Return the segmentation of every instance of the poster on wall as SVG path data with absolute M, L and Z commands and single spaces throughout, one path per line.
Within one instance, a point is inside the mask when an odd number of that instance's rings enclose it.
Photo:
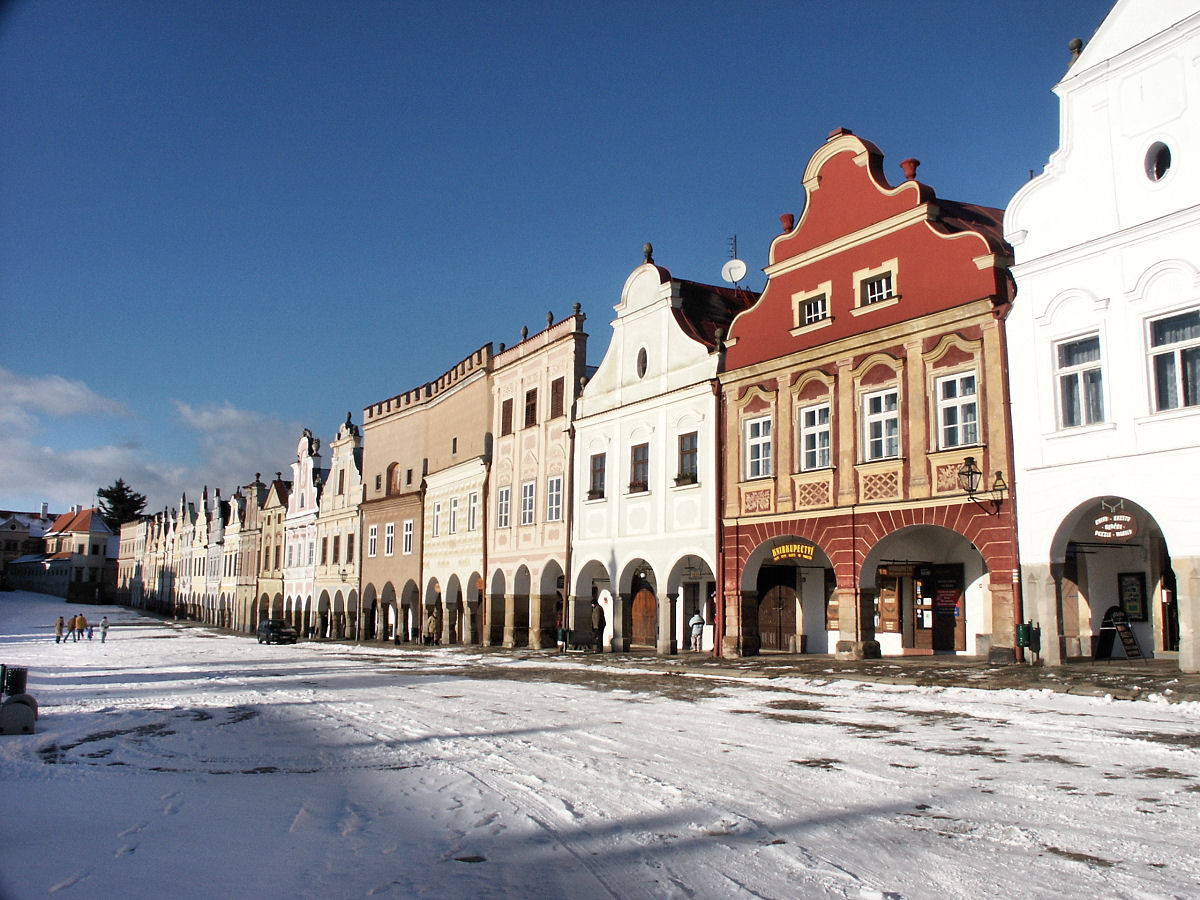
M 1118 594 L 1120 606 L 1131 621 L 1147 621 L 1146 584 L 1145 573 L 1141 572 L 1118 573 Z

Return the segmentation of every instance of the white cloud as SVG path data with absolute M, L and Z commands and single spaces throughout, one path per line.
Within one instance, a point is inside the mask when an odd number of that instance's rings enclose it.
M 43 377 L 21 376 L 0 367 L 0 485 L 0 506 L 34 510 L 45 499 L 55 512 L 95 501 L 96 491 L 120 478 L 148 498 L 147 512 L 177 505 L 182 492 L 195 499 L 206 486 L 227 496 L 261 472 L 266 480 L 289 467 L 302 426 L 227 403 L 195 405 L 176 400 L 177 417 L 171 421 L 129 422 L 135 428 L 153 428 L 155 440 L 183 432 L 185 439 L 165 443 L 192 447 L 188 460 L 168 459 L 142 438 L 79 447 L 52 446 L 38 437 L 44 417 L 97 416 L 132 416 L 125 404 L 94 392 L 83 383 L 52 376 Z
M 95 392 L 83 382 L 70 380 L 57 375 L 35 376 L 21 375 L 0 366 L 0 423 L 28 430 L 34 427 L 34 416 L 39 413 L 57 417 L 84 415 L 124 416 L 130 413 L 123 403 Z
M 271 415 L 236 407 L 228 403 L 195 406 L 176 400 L 180 423 L 198 434 L 204 462 L 189 474 L 189 493 L 198 492 L 203 486 L 220 487 L 225 497 L 238 486 L 250 483 L 258 472 L 268 481 L 279 470 L 287 477 L 288 467 L 294 459 L 295 446 L 303 427 L 298 424 L 285 422 Z

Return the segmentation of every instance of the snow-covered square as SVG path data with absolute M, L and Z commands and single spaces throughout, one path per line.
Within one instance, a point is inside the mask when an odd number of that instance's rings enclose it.
M 57 599 L 16 592 L 0 594 L 0 663 L 28 668 L 28 690 L 41 706 L 35 734 L 0 736 L 0 787 L 4 816 L 0 855 L 0 898 L 451 897 L 631 898 L 636 897 L 1188 897 L 1200 895 L 1200 708 L 1158 697 L 1132 702 L 1037 691 L 918 687 L 823 678 L 768 678 L 752 673 L 666 674 L 615 660 L 433 648 L 364 648 L 346 644 L 259 645 L 251 638 L 139 616 L 118 607 L 74 607 Z M 55 644 L 53 622 L 77 610 L 114 623 L 108 639 Z

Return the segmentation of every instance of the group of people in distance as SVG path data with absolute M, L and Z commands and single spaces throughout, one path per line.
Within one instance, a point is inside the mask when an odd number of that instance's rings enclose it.
M 56 643 L 65 643 L 69 640 L 77 642 L 85 637 L 89 640 L 93 639 L 95 626 L 89 624 L 86 618 L 83 614 L 72 615 L 68 620 L 60 616 L 54 626 Z M 106 642 L 109 626 L 108 618 L 104 615 L 99 624 L 102 644 Z

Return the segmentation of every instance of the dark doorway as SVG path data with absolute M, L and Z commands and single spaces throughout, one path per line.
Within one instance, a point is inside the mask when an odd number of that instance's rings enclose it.
M 797 580 L 797 568 L 789 566 L 763 566 L 758 577 L 758 626 L 762 651 L 790 651 L 796 634 Z

